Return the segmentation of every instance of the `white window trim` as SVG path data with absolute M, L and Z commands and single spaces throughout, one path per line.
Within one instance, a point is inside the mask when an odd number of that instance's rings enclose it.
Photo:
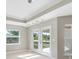
M 8 36 L 9 37 L 18 37 L 19 39 L 18 43 L 6 43 L 6 45 L 20 45 L 20 35 L 21 31 L 16 29 L 8 29 L 8 31 L 18 31 L 19 32 L 19 36 Z M 6 38 L 6 40 L 7 40 L 7 39 Z M 6 36 L 6 37 L 7 37 L 7 36 Z

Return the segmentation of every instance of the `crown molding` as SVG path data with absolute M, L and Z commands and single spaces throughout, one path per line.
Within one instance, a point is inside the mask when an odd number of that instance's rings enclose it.
M 12 21 L 21 22 L 22 23 L 26 23 L 28 21 L 19 19 L 13 17 L 7 16 L 6 15 L 6 19 Z
M 15 25 L 19 26 L 26 27 L 26 24 L 24 23 L 14 21 L 8 20 L 6 20 L 6 24 L 11 25 Z

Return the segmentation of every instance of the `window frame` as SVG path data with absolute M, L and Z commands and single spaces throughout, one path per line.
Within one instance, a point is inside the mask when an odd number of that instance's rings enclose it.
M 13 37 L 18 37 L 19 38 L 17 43 L 7 43 L 7 35 L 6 35 L 6 45 L 20 45 L 20 30 L 17 30 L 17 29 L 7 29 L 7 31 L 18 31 L 19 32 L 19 36 L 13 36 Z M 8 37 L 12 37 L 12 36 L 8 36 Z M 7 33 L 6 33 L 7 34 Z
M 66 43 L 68 42 L 66 42 L 65 41 L 65 33 L 66 30 L 70 30 L 71 32 L 71 39 L 69 39 L 67 38 L 66 40 L 72 40 L 72 30 L 72 24 L 65 24 L 64 27 L 64 42 L 65 42 L 64 44 L 64 56 L 71 56 L 72 54 L 72 50 L 71 53 L 65 51 L 65 44 Z M 68 29 L 66 28 L 65 27 L 71 27 L 71 28 Z M 71 46 L 72 48 L 72 43 Z
M 35 32 L 38 32 L 38 43 L 39 41 L 39 31 L 41 30 L 37 29 L 32 29 L 32 34 L 31 32 L 32 38 L 32 45 L 31 43 L 32 47 L 32 48 L 34 51 L 39 50 L 40 46 L 39 48 L 39 42 L 38 44 L 38 48 L 36 50 L 34 47 L 34 37 L 33 36 Z
M 31 39 L 32 39 L 31 47 L 33 49 L 33 51 L 38 52 L 45 54 L 45 55 L 48 55 L 48 53 L 47 54 L 45 52 L 42 52 L 41 48 L 42 49 L 42 32 L 43 30 L 49 29 L 49 32 L 50 32 L 50 41 L 49 42 L 50 42 L 50 46 L 49 47 L 50 47 L 50 51 L 51 51 L 51 34 L 52 34 L 51 28 L 52 28 L 51 25 L 45 26 L 39 28 L 35 28 L 31 30 L 31 34 L 32 36 Z M 33 38 L 33 34 L 34 32 L 39 32 L 38 36 L 39 35 L 38 41 L 40 41 L 39 44 L 38 44 L 39 46 L 38 46 L 38 49 L 34 49 L 34 43 L 33 43 L 34 38 Z M 41 34 L 40 33 L 41 33 Z M 40 40 L 39 40 L 40 39 Z M 51 53 L 50 54 L 51 54 Z
M 49 43 L 50 43 L 49 45 L 50 49 L 51 52 L 51 34 L 52 31 L 51 30 L 52 26 L 50 24 L 49 26 L 45 26 L 41 28 L 41 30 L 42 34 L 41 35 L 43 34 L 43 30 L 45 30 L 49 29 L 50 37 Z M 41 39 L 42 41 L 42 36 Z M 41 44 L 43 45 L 43 43 Z M 41 47 L 43 48 L 43 46 Z

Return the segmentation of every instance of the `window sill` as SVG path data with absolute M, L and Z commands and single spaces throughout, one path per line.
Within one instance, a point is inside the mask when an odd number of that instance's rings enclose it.
M 5 44 L 8 45 L 20 45 L 20 43 L 12 43 L 10 44 Z

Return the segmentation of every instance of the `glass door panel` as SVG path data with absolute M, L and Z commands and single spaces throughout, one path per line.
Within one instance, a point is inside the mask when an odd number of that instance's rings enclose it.
M 38 32 L 34 32 L 33 34 L 34 44 L 33 42 L 34 46 L 33 44 L 34 49 L 38 49 Z
M 50 51 L 50 30 L 48 29 L 44 30 L 43 29 L 42 36 L 42 48 L 43 52 L 45 52 L 49 53 Z

